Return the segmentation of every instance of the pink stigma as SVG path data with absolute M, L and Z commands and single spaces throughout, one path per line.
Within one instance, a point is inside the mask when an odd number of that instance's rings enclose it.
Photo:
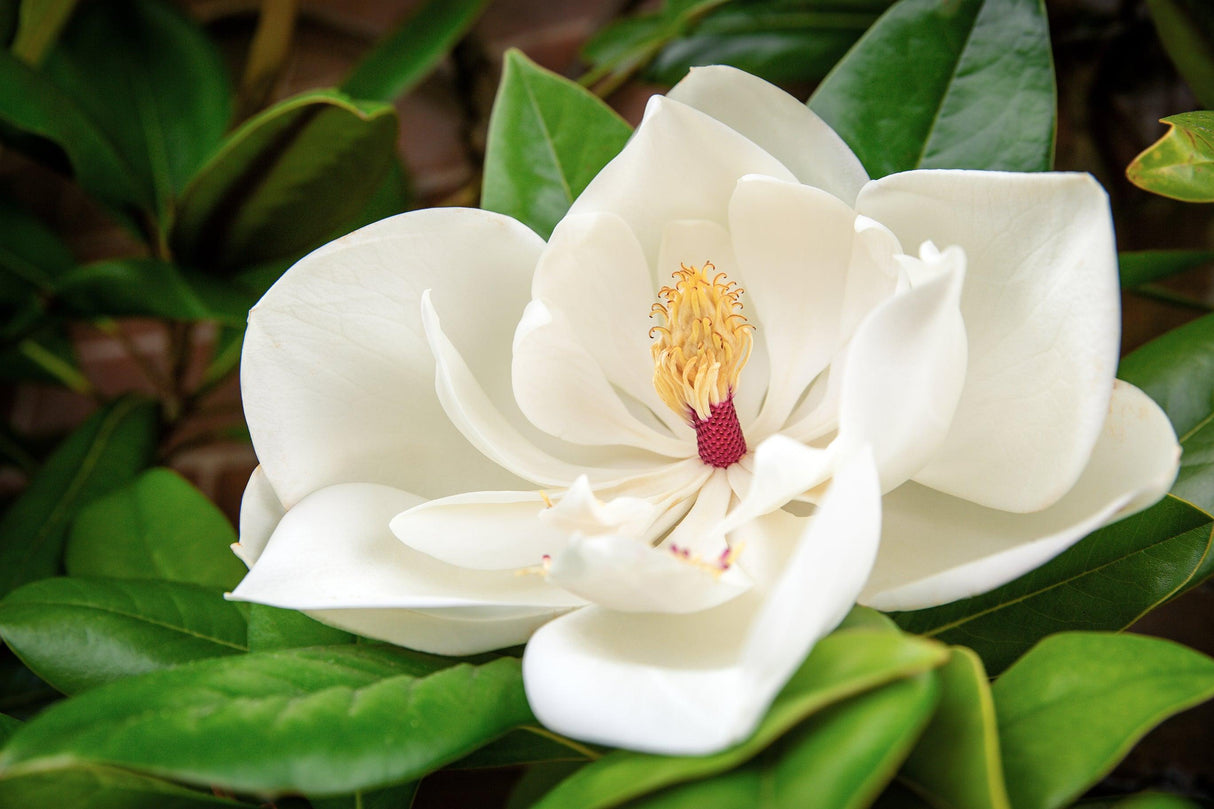
M 739 423 L 731 396 L 723 401 L 710 407 L 709 418 L 702 421 L 695 412 L 691 412 L 691 422 L 696 432 L 699 458 L 708 465 L 719 468 L 728 467 L 740 459 L 747 451 L 747 446 Z

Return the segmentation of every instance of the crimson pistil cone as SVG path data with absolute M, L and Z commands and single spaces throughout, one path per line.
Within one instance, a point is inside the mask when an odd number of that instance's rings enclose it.
M 691 415 L 692 425 L 696 432 L 699 457 L 708 465 L 719 468 L 725 468 L 739 460 L 747 451 L 747 445 L 739 423 L 731 396 L 717 404 L 710 406 L 709 419 L 703 420 L 693 411 Z

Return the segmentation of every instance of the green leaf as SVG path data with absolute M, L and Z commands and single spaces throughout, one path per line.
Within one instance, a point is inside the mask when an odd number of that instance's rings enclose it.
M 375 192 L 394 155 L 398 121 L 393 108 L 385 104 L 353 102 L 335 91 L 314 91 L 285 100 L 250 119 L 225 139 L 218 152 L 202 167 L 181 196 L 169 239 L 178 261 L 199 268 L 234 270 L 299 254 L 328 237 L 335 228 L 353 218 Z
M 1214 107 L 1214 10 L 1202 0 L 1147 0 L 1147 5 L 1159 36 L 1168 54 L 1202 106 L 1209 108 Z
M 1175 428 L 1183 450 L 1178 478 L 1172 489 L 1173 494 L 1190 501 L 1208 512 L 1214 513 L 1214 315 L 1208 315 L 1158 337 L 1122 359 L 1118 372 L 1120 377 L 1142 389 L 1164 409 Z
M 1015 809 L 1056 809 L 1068 804 L 1107 773 L 1147 731 L 1167 717 L 1214 697 L 1214 660 L 1178 644 L 1145 636 L 1086 633 L 1065 633 L 1046 638 L 994 683 L 993 690 L 1009 796 Z
M 0 196 L 0 306 L 7 307 L 26 300 L 33 293 L 50 294 L 59 278 L 75 266 L 75 260 L 70 250 L 58 235 L 38 218 L 6 198 Z
M 390 102 L 407 92 L 425 77 L 454 46 L 480 15 L 488 0 L 429 0 L 395 30 L 376 45 L 353 70 L 340 88 L 353 98 Z
M 903 629 L 976 650 L 989 672 L 999 673 L 1044 636 L 1063 630 L 1121 630 L 1194 581 L 1211 553 L 1211 516 L 1170 495 L 1153 507 L 1094 532 L 1046 564 L 1001 587 L 981 595 L 933 608 L 891 615 Z
M 506 656 L 478 666 L 388 647 L 349 645 L 246 654 L 197 662 L 96 688 L 51 707 L 23 726 L 0 753 L 0 777 L 14 768 L 56 763 L 107 763 L 198 784 L 216 784 L 235 791 L 270 792 L 292 791 L 317 796 L 337 795 L 410 781 L 459 758 L 516 726 L 534 721 L 524 695 L 519 661 Z
M 172 6 L 156 0 L 115 0 L 81 5 L 43 67 L 46 75 L 75 101 L 124 158 L 144 192 L 144 196 L 155 201 L 154 213 L 161 214 L 219 143 L 231 117 L 232 100 L 223 59 L 205 34 Z
M 65 694 L 74 694 L 120 679 L 191 661 L 246 652 L 246 622 L 241 605 L 225 601 L 219 591 L 173 582 L 96 579 L 54 578 L 31 583 L 9 594 L 0 604 L 0 637 L 37 675 Z
M 541 763 L 574 761 L 581 762 L 597 758 L 600 754 L 596 749 L 558 735 L 538 726 L 526 726 L 511 732 L 499 739 L 475 751 L 467 757 L 450 766 L 454 769 L 478 769 Z
M 1200 809 L 1200 805 L 1195 802 L 1174 794 L 1147 792 L 1135 794 L 1110 803 L 1117 809 Z M 1090 805 L 1085 802 L 1082 806 L 1086 809 Z
M 701 809 L 705 807 L 747 809 L 759 806 L 797 807 L 801 809 L 862 809 L 869 806 L 897 768 L 931 716 L 940 692 L 935 676 L 928 672 L 895 682 L 827 708 L 779 740 L 750 765 L 718 777 L 674 787 L 629 805 L 630 809 Z
M 76 7 L 78 0 L 40 0 L 36 2 L 28 0 L 19 3 L 17 31 L 11 46 L 12 53 L 20 59 L 36 67 L 54 43 Z
M 25 491 L 0 520 L 0 596 L 25 583 L 54 575 L 58 570 L 69 523 L 85 504 L 130 480 L 150 462 L 157 438 L 158 419 L 155 403 L 126 398 L 112 402 L 93 415 L 55 450 Z
M 722 773 L 746 762 L 813 713 L 846 698 L 938 666 L 947 658 L 947 650 L 930 642 L 884 629 L 855 629 L 836 632 L 819 642 L 808 658 L 779 695 L 751 738 L 721 753 L 699 757 L 669 757 L 620 751 L 609 754 L 578 771 L 547 794 L 535 809 L 595 809 L 609 807 L 668 786 Z
M 608 161 L 618 153 L 630 135 L 629 125 L 600 100 L 576 84 L 534 64 L 518 50 L 506 53 L 503 75 L 490 118 L 483 179 L 482 208 L 513 216 L 547 239 L 574 200 Z
M 352 634 L 323 624 L 298 611 L 278 608 L 257 604 L 248 604 L 248 645 L 250 651 L 259 651 L 316 646 L 329 646 L 354 642 L 355 638 Z
M 0 710 L 18 719 L 23 719 L 35 714 L 47 705 L 61 698 L 60 694 L 41 680 L 21 662 L 11 650 L 0 644 Z
M 175 472 L 164 468 L 148 470 L 126 485 L 92 502 L 82 510 L 72 526 L 65 554 L 66 569 L 70 576 L 158 579 L 196 584 L 222 590 L 236 587 L 246 570 L 229 548 L 238 538 L 224 514 L 205 496 Z
M 1119 264 L 1121 285 L 1124 290 L 1163 279 L 1214 262 L 1214 250 L 1145 250 L 1119 252 Z
M 327 798 L 313 798 L 309 801 L 314 809 L 410 809 L 421 782 L 412 782 L 405 784 L 392 786 L 377 790 L 362 791 L 353 794 Z
M 182 321 L 214 320 L 232 326 L 242 326 L 258 296 L 234 283 L 226 282 L 152 258 L 126 258 L 98 262 L 73 269 L 61 278 L 58 291 L 64 305 L 74 316 L 86 318 L 99 317 L 147 316 Z
M 505 809 L 529 809 L 561 781 L 583 766 L 583 762 L 555 761 L 529 766 L 512 788 Z
M 2 747 L 21 724 L 21 721 L 5 714 L 0 714 L 0 747 Z
M 1126 177 L 1140 188 L 1166 197 L 1189 202 L 1214 202 L 1214 111 L 1200 111 L 1173 115 L 1160 120 L 1170 127 L 1161 138 L 1137 156 L 1126 169 Z
M 33 809 L 69 808 L 74 809 L 211 809 L 249 805 L 217 797 L 210 793 L 190 789 L 158 779 L 102 765 L 51 764 L 46 766 L 16 770 L 0 775 L 0 805 Z
M 921 796 L 930 796 L 932 804 L 941 807 L 966 807 L 970 809 L 1009 809 L 1010 805 L 1004 782 L 994 704 L 986 674 L 978 657 L 971 649 L 953 646 L 951 660 L 937 672 L 942 688 L 941 702 L 926 730 L 900 772 L 900 779 L 912 785 Z
M 1052 165 L 1055 124 L 1055 85 L 1047 22 L 1042 0 L 901 0 L 877 21 L 819 86 L 809 103 L 849 144 L 873 178 L 913 168 L 939 168 L 1032 171 L 1048 170 Z

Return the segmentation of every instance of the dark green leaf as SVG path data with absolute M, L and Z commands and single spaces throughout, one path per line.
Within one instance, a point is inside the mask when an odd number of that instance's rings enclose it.
M 583 766 L 583 762 L 556 761 L 529 766 L 510 792 L 505 809 L 529 809 L 561 781 Z
M 392 786 L 377 790 L 364 791 L 349 795 L 327 798 L 313 798 L 309 801 L 314 809 L 409 809 L 416 795 L 420 782 L 413 782 L 405 784 Z
M 249 805 L 220 798 L 206 792 L 190 789 L 158 779 L 100 765 L 53 764 L 49 766 L 15 770 L 0 775 L 0 805 L 28 809 L 153 809 L 214 809 Z
M 504 71 L 490 119 L 481 204 L 484 208 L 514 217 L 546 238 L 576 198 L 600 170 L 621 149 L 631 133 L 628 125 L 598 98 L 576 84 L 538 66 L 516 49 L 506 53 Z
M 263 792 L 294 791 L 316 796 L 337 795 L 409 781 L 457 759 L 515 727 L 534 721 L 524 696 L 519 661 L 506 656 L 478 666 L 387 647 L 346 645 L 247 654 L 198 662 L 113 683 L 55 705 L 23 726 L 0 753 L 0 777 L 20 765 L 103 762 L 199 784 L 217 784 L 233 790 Z
M 149 0 L 113 0 L 83 5 L 62 34 L 43 71 L 72 98 L 116 148 L 144 190 L 144 196 L 157 202 L 153 212 L 162 213 L 220 141 L 231 117 L 232 99 L 222 58 L 207 36 L 170 4 Z
M 1057 809 L 1070 803 L 1114 767 L 1140 737 L 1164 719 L 1214 696 L 1214 660 L 1170 641 L 1140 636 L 1087 633 L 1065 633 L 1046 638 L 994 683 L 993 690 L 1009 796 L 1015 809 Z
M 853 629 L 836 632 L 819 642 L 800 669 L 788 682 L 751 738 L 721 753 L 699 757 L 669 757 L 616 751 L 583 768 L 550 792 L 538 805 L 536 809 L 591 809 L 614 806 L 664 787 L 725 772 L 748 761 L 811 714 L 841 700 L 885 684 L 934 668 L 946 660 L 947 650 L 924 640 L 883 629 Z
M 61 698 L 60 694 L 41 680 L 21 662 L 11 650 L 0 644 L 0 710 L 18 719 L 24 719 L 36 713 L 47 705 Z
M 0 747 L 2 747 L 21 724 L 20 720 L 5 714 L 0 714 Z
M 1145 792 L 1126 797 L 1111 803 L 1117 809 L 1200 809 L 1200 805 L 1195 802 L 1174 794 Z M 1082 804 L 1086 808 L 1087 804 Z
M 85 504 L 129 481 L 148 464 L 156 445 L 158 418 L 154 403 L 125 398 L 111 403 L 93 415 L 55 450 L 25 491 L 0 520 L 0 595 L 6 594 L 21 584 L 54 575 L 59 569 L 60 559 L 70 522 Z
M 1119 253 L 1119 264 L 1121 284 L 1122 288 L 1131 288 L 1166 278 L 1214 262 L 1214 250 L 1145 250 L 1123 252 Z
M 341 89 L 353 98 L 390 102 L 410 89 L 429 73 L 472 25 L 485 7 L 487 0 L 429 0 L 367 54 L 346 79 Z
M 88 396 L 92 390 L 92 385 L 79 366 L 75 348 L 62 321 L 55 319 L 45 319 L 26 336 L 18 338 L 14 344 L 0 349 L 0 378 L 12 380 L 36 380 L 61 385 L 77 393 Z
M 246 622 L 241 605 L 225 601 L 219 591 L 179 583 L 129 580 L 60 578 L 35 581 L 9 594 L 0 604 L 0 637 L 40 677 L 64 693 L 73 694 L 123 678 L 196 660 L 246 651 Z
M 28 298 L 31 293 L 49 294 L 55 286 L 57 279 L 75 266 L 75 261 L 70 250 L 52 230 L 38 218 L 6 198 L 0 197 L 0 307 L 11 306 Z
M 1214 202 L 1214 111 L 1198 111 L 1169 116 L 1160 120 L 1169 126 L 1168 131 L 1157 141 L 1137 156 L 1126 169 L 1127 178 L 1140 188 L 1164 196 L 1188 202 Z
M 913 785 L 920 795 L 929 796 L 937 807 L 965 807 L 969 809 L 1009 809 L 1010 805 L 1004 781 L 994 706 L 985 670 L 976 654 L 965 647 L 954 647 L 949 663 L 937 671 L 942 689 L 941 702 L 926 730 L 907 760 L 900 774 L 901 779 Z
M 233 326 L 242 325 L 258 296 L 233 283 L 223 281 L 158 260 L 147 258 L 127 258 L 99 262 L 79 267 L 63 275 L 59 285 L 59 294 L 66 308 L 77 317 L 98 317 L 148 316 L 183 321 L 214 320 Z
M 1147 0 L 1147 5 L 1159 36 L 1173 62 L 1192 90 L 1201 105 L 1208 108 L 1214 107 L 1214 11 L 1205 0 Z
M 554 734 L 539 726 L 528 726 L 513 731 L 499 739 L 477 750 L 451 767 L 457 769 L 475 769 L 563 761 L 576 761 L 583 762 L 597 757 L 601 754 L 593 748 Z
M 1055 85 L 1047 22 L 1042 0 L 900 0 L 870 29 L 819 86 L 809 103 L 850 145 L 873 178 L 913 168 L 955 168 L 1024 171 L 1047 171 L 1052 164 L 1055 123 Z
M 225 139 L 219 151 L 201 168 L 182 195 L 169 239 L 178 261 L 194 267 L 234 270 L 299 254 L 329 236 L 335 228 L 353 218 L 374 194 L 394 155 L 397 127 L 395 112 L 389 105 L 353 102 L 335 91 L 315 91 L 290 98 L 253 117 Z
M 1211 550 L 1211 517 L 1181 500 L 1169 496 L 1153 507 L 1095 532 L 1041 567 L 988 593 L 937 607 L 892 615 L 903 629 L 976 650 L 990 673 L 1000 672 L 1043 637 L 1062 630 L 1121 630 L 1195 580 Z
M 11 48 L 13 54 L 29 64 L 37 66 L 54 43 L 76 7 L 78 0 L 26 0 L 19 3 L 18 24 Z
M 71 529 L 65 555 L 68 575 L 141 579 L 159 579 L 196 584 L 221 590 L 235 588 L 246 570 L 229 548 L 238 538 L 225 516 L 207 497 L 170 469 L 158 468 L 147 471 L 123 487 L 93 501 L 80 512 Z
M 250 651 L 263 651 L 324 645 L 328 646 L 354 642 L 354 636 L 349 633 L 320 623 L 300 612 L 257 604 L 249 604 L 248 629 L 248 644 Z

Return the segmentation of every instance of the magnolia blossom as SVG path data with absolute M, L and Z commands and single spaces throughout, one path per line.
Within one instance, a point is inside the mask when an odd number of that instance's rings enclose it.
M 573 737 L 643 750 L 688 754 L 714 751 L 745 737 L 816 640 L 836 626 L 856 599 L 880 609 L 915 609 L 985 592 L 1040 565 L 1095 528 L 1156 501 L 1175 478 L 1179 448 L 1166 416 L 1142 392 L 1115 380 L 1119 327 L 1116 257 L 1106 195 L 1087 174 L 914 171 L 871 181 L 844 142 L 801 103 L 765 82 L 727 67 L 696 69 L 667 96 L 654 98 L 629 144 L 578 197 L 547 243 L 513 219 L 481 210 L 439 209 L 408 213 L 373 224 L 317 250 L 286 273 L 250 314 L 241 374 L 246 415 L 261 465 L 246 490 L 237 549 L 251 570 L 231 597 L 306 611 L 324 622 L 413 648 L 460 655 L 528 642 L 522 666 L 529 701 L 544 725 Z

